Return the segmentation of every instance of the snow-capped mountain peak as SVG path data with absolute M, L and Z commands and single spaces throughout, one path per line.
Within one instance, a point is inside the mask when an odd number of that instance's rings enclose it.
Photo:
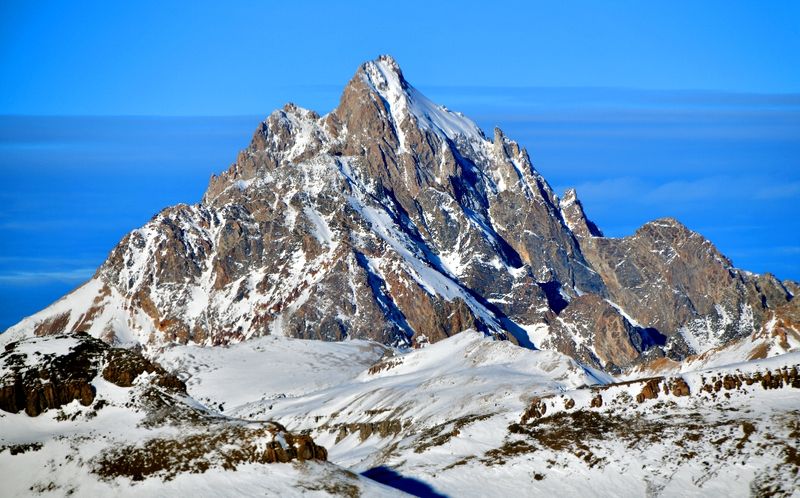
M 440 105 L 435 104 L 406 81 L 398 64 L 391 56 L 383 55 L 376 60 L 367 62 L 361 68 L 361 75 L 364 80 L 381 98 L 387 105 L 400 140 L 401 151 L 407 152 L 403 131 L 406 119 L 412 119 L 415 126 L 432 131 L 441 137 L 451 140 L 461 139 L 483 141 L 485 140 L 484 134 L 473 121 L 459 113 L 453 112 Z
M 491 141 L 472 120 L 431 102 L 408 82 L 394 58 L 383 56 L 361 65 L 343 91 L 338 107 L 324 116 L 290 103 L 267 116 L 231 168 L 212 178 L 201 204 L 169 207 L 123 239 L 90 282 L 52 306 L 12 328 L 14 334 L 45 334 L 83 330 L 112 342 L 159 348 L 171 343 L 226 344 L 268 334 L 331 340 L 366 337 L 386 344 L 423 345 L 472 328 L 525 345 L 554 348 L 594 366 L 611 369 L 627 368 L 664 353 L 678 359 L 759 330 L 774 310 L 793 299 L 783 283 L 735 270 L 706 240 L 687 229 L 671 230 L 652 222 L 628 238 L 608 239 L 588 218 L 573 190 L 560 201 L 531 163 L 526 151 L 497 128 Z M 587 318 L 603 316 L 604 327 L 586 328 Z

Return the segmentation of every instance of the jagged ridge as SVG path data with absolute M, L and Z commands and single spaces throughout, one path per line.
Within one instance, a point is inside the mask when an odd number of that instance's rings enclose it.
M 168 207 L 142 228 L 127 234 L 89 282 L 49 308 L 9 329 L 10 336 L 84 330 L 111 343 L 157 347 L 171 343 L 226 344 L 269 333 L 326 340 L 367 338 L 394 345 L 422 345 L 473 328 L 529 346 L 554 347 L 586 363 L 614 371 L 667 355 L 677 360 L 761 331 L 776 309 L 793 301 L 787 286 L 770 275 L 757 276 L 738 270 L 707 241 L 672 219 L 645 224 L 632 237 L 608 239 L 586 216 L 574 190 L 560 200 L 533 166 L 526 151 L 496 128 L 490 140 L 472 120 L 434 104 L 408 83 L 394 59 L 384 56 L 362 65 L 345 88 L 338 107 L 324 117 L 289 103 L 260 124 L 251 142 L 228 170 L 212 178 L 200 204 Z

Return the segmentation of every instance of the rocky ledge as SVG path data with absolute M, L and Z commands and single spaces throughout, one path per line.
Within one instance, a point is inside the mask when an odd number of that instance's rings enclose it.
M 75 334 L 62 334 L 51 337 L 9 343 L 0 357 L 3 372 L 0 381 L 0 409 L 7 412 L 16 413 L 22 410 L 30 416 L 37 416 L 45 410 L 59 408 L 77 399 L 84 406 L 90 406 L 95 398 L 96 390 L 92 383 L 100 371 L 103 379 L 121 387 L 130 387 L 139 374 L 152 373 L 151 383 L 177 392 L 186 393 L 186 388 L 183 382 L 156 363 L 150 361 L 135 351 L 111 347 L 107 344 L 84 333 L 80 332 Z
M 708 378 L 701 375 L 696 389 L 690 389 L 689 383 L 681 376 L 672 377 L 658 376 L 593 386 L 577 391 L 578 396 L 552 395 L 532 398 L 527 408 L 522 414 L 520 423 L 524 424 L 546 416 L 548 412 L 575 411 L 600 408 L 610 402 L 615 406 L 630 406 L 661 398 L 692 396 L 708 402 L 715 402 L 720 392 L 726 399 L 731 397 L 730 391 L 747 391 L 748 386 L 759 387 L 766 390 L 787 388 L 800 389 L 800 374 L 796 365 L 772 369 L 758 370 L 751 372 L 731 372 L 727 374 L 712 375 Z

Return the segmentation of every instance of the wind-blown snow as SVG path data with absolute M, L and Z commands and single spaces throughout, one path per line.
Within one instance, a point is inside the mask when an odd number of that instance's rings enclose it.
M 402 77 L 397 63 L 389 57 L 384 56 L 375 61 L 365 63 L 365 82 L 373 88 L 389 105 L 389 109 L 400 143 L 400 152 L 408 152 L 405 142 L 405 136 L 402 128 L 406 120 L 412 116 L 420 128 L 431 130 L 441 137 L 451 140 L 463 139 L 481 141 L 485 141 L 484 134 L 474 122 L 461 114 L 450 111 L 444 107 L 434 103 L 406 82 Z

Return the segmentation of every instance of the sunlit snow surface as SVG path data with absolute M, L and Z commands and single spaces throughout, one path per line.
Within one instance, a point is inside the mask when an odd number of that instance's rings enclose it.
M 365 496 L 391 495 L 395 491 L 353 474 L 384 466 L 446 496 L 581 495 L 604 496 L 749 496 L 751 483 L 766 472 L 779 476 L 785 488 L 798 480 L 789 470 L 780 471 L 784 456 L 775 445 L 797 445 L 788 428 L 800 422 L 797 389 L 764 390 L 756 384 L 720 397 L 702 392 L 700 387 L 710 378 L 731 372 L 750 373 L 800 365 L 800 352 L 761 360 L 689 371 L 681 374 L 694 396 L 633 402 L 642 384 L 615 385 L 596 392 L 590 387 L 616 381 L 603 373 L 588 371 L 558 352 L 529 350 L 470 330 L 418 350 L 398 350 L 367 341 L 321 342 L 266 336 L 226 347 L 173 346 L 154 358 L 186 380 L 189 394 L 225 419 L 274 420 L 295 433 L 308 431 L 315 441 L 329 449 L 329 463 L 241 465 L 234 471 L 215 469 L 199 474 L 181 474 L 167 482 L 154 476 L 135 482 L 120 478 L 104 482 L 91 473 L 92 459 L 110 445 L 133 444 L 154 436 L 153 430 L 140 425 L 145 414 L 128 407 L 128 401 L 137 388 L 119 388 L 97 377 L 94 382 L 99 397 L 110 402 L 92 418 L 76 401 L 60 410 L 50 410 L 37 417 L 0 412 L 0 446 L 41 442 L 42 448 L 12 456 L 8 450 L 0 451 L 0 475 L 15 477 L 6 481 L 2 496 L 27 496 L 32 488 L 46 496 L 119 494 L 141 496 L 164 494 L 207 496 L 232 495 L 325 495 L 320 482 L 354 486 Z M 571 413 L 590 413 L 629 423 L 633 439 L 610 432 L 607 439 L 588 432 L 571 442 L 591 448 L 591 458 L 583 453 L 544 447 L 498 457 L 498 452 L 525 438 L 511 431 L 536 396 L 548 400 L 548 416 L 565 412 L 564 401 L 572 398 L 579 407 L 586 407 L 597 392 L 603 392 L 604 406 Z M 71 348 L 70 340 L 41 339 L 25 344 L 24 351 L 62 354 Z M 681 434 L 688 426 L 703 436 L 698 442 Z M 161 433 L 180 433 L 178 426 L 155 429 Z M 638 434 L 640 424 L 661 431 Z M 694 459 L 681 459 L 691 452 Z
M 201 473 L 179 472 L 173 477 L 151 476 L 135 482 L 126 477 L 102 478 L 94 472 L 103 453 L 118 447 L 135 446 L 156 438 L 180 438 L 203 430 L 188 419 L 177 425 L 153 425 L 146 423 L 150 413 L 142 408 L 141 397 L 149 380 L 149 374 L 141 374 L 130 388 L 115 386 L 98 375 L 92 382 L 96 392 L 95 401 L 102 401 L 104 405 L 83 406 L 76 400 L 58 409 L 47 410 L 33 418 L 22 411 L 15 414 L 0 411 L 0 496 L 197 496 L 208 497 L 231 496 L 329 496 L 344 492 L 373 496 L 399 496 L 397 491 L 347 471 L 332 463 L 314 461 L 266 464 L 239 463 L 234 470 L 214 466 Z M 271 354 L 261 356 L 272 360 L 269 365 L 300 365 L 303 357 L 324 362 L 324 357 L 336 358 L 337 354 L 353 354 L 353 372 L 360 370 L 358 363 L 360 353 L 365 361 L 383 347 L 372 344 L 350 344 L 345 348 L 330 347 L 321 350 L 312 346 L 319 343 L 298 341 L 290 346 L 275 344 Z M 248 353 L 240 347 L 232 357 L 218 356 L 222 362 L 235 358 L 239 362 L 228 377 L 219 379 L 211 388 L 236 396 L 249 399 L 245 392 L 255 392 L 253 379 L 246 376 L 248 370 L 262 376 L 270 370 L 258 367 L 257 347 Z M 31 367 L 44 355 L 64 355 L 80 342 L 76 338 L 31 338 L 15 348 L 15 354 L 27 356 L 26 364 Z M 278 374 L 258 378 L 267 385 L 276 386 L 275 381 L 282 378 L 285 386 L 291 384 L 290 378 L 301 379 L 289 369 Z M 335 382 L 334 369 L 319 368 L 318 385 L 325 385 L 324 375 Z M 240 420 L 218 417 L 220 423 L 247 424 Z M 202 365 L 207 375 L 214 376 L 214 364 Z M 187 397 L 184 402 L 204 412 L 204 408 Z M 263 340 L 262 347 L 273 344 Z M 343 358 L 339 357 L 336 366 L 340 366 Z M 284 439 L 279 432 L 275 440 Z M 226 351 L 220 348 L 206 352 Z
M 595 412 L 613 417 L 629 417 L 659 426 L 667 423 L 667 435 L 698 423 L 707 436 L 721 441 L 718 446 L 701 441 L 691 451 L 702 451 L 710 467 L 698 466 L 697 460 L 683 462 L 670 456 L 690 450 L 678 448 L 668 435 L 662 441 L 637 444 L 610 439 L 590 443 L 606 461 L 601 467 L 589 466 L 580 456 L 543 449 L 489 463 L 488 455 L 510 441 L 509 425 L 517 423 L 533 397 L 555 395 L 553 413 L 569 398 L 586 407 L 594 393 L 585 386 L 597 383 L 598 372 L 587 372 L 572 360 L 556 352 L 528 350 L 469 331 L 419 350 L 386 356 L 375 364 L 386 349 L 359 341 L 328 344 L 281 338 L 265 338 L 223 349 L 207 349 L 182 346 L 169 350 L 161 361 L 189 374 L 189 393 L 214 405 L 222 405 L 226 414 L 244 418 L 272 418 L 294 431 L 307 431 L 329 450 L 330 461 L 359 472 L 383 466 L 432 486 L 435 491 L 451 496 L 497 496 L 528 495 L 541 492 L 601 496 L 684 496 L 688 494 L 748 496 L 750 482 L 765 470 L 781 464 L 781 455 L 773 451 L 751 451 L 766 436 L 783 442 L 786 421 L 796 420 L 800 404 L 796 389 L 765 391 L 757 385 L 726 398 L 696 397 L 670 398 L 666 405 L 652 401 L 627 407 L 611 401 Z M 752 372 L 800 364 L 799 353 L 682 374 L 693 393 L 699 392 L 704 379 L 729 372 Z M 724 454 L 735 450 L 742 421 L 758 427 L 745 454 Z M 642 386 L 636 384 L 604 390 L 607 400 L 623 397 L 635 398 Z M 378 434 L 379 424 L 397 421 L 404 429 L 397 434 Z M 373 424 L 373 432 L 365 436 L 357 425 Z M 339 433 L 343 425 L 356 427 L 345 434 Z M 615 380 L 605 375 L 603 383 Z
M 213 348 L 193 346 L 178 346 L 167 349 L 159 358 L 159 362 L 166 367 L 180 372 L 187 385 L 192 396 L 217 408 L 222 404 L 224 413 L 234 414 L 241 405 L 254 402 L 301 396 L 344 383 L 355 377 L 379 359 L 388 348 L 374 342 L 362 341 L 329 342 L 309 340 L 297 340 L 280 337 L 268 336 L 221 348 Z

